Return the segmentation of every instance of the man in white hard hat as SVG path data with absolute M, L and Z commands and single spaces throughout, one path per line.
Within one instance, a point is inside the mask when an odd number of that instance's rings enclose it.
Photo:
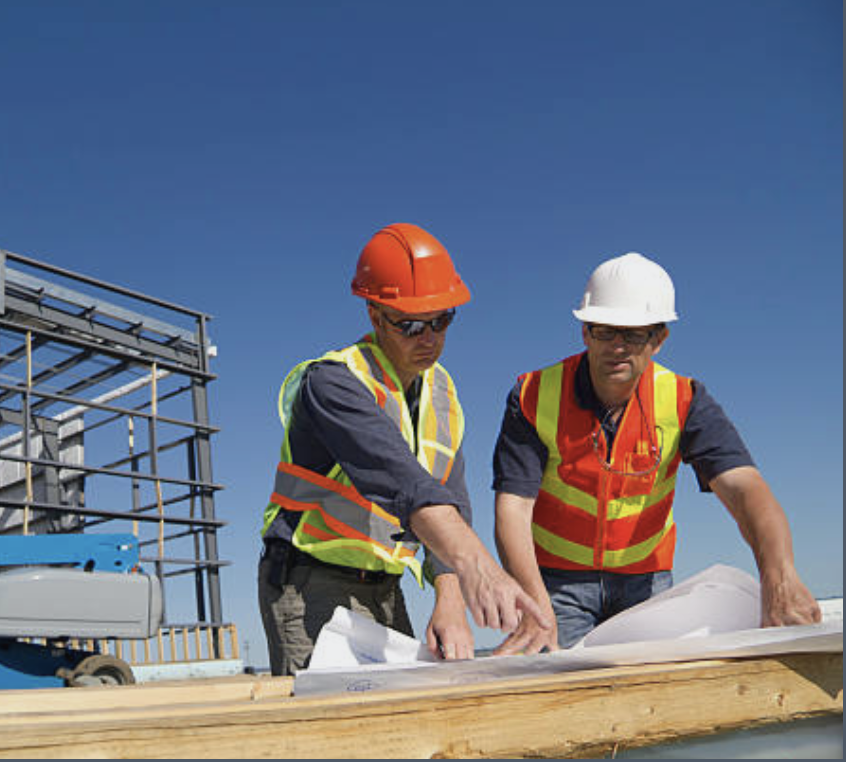
M 581 322 L 585 351 L 548 367 L 521 375 L 510 393 L 494 455 L 496 540 L 503 565 L 556 621 L 557 628 L 543 631 L 527 617 L 496 652 L 504 654 L 570 647 L 601 622 L 671 586 L 676 531 L 672 510 L 676 473 L 681 461 L 693 466 L 702 491 L 713 491 L 728 509 L 755 555 L 761 581 L 762 627 L 819 622 L 821 610 L 795 570 L 790 529 L 784 513 L 731 422 L 700 382 L 676 374 L 653 361 L 668 336 L 667 323 L 676 320 L 674 287 L 666 270 L 638 253 L 631 253 L 603 262 L 590 277 L 580 308 L 573 313 Z

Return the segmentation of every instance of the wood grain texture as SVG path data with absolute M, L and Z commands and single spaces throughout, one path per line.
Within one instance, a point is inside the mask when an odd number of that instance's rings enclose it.
M 16 691 L 21 702 L 0 694 L 0 757 L 112 758 L 326 758 L 580 757 L 732 729 L 842 712 L 842 654 L 797 654 L 785 657 L 692 662 L 597 670 L 414 691 L 408 690 L 313 698 L 290 697 L 290 680 L 283 678 L 247 678 L 189 681 L 171 685 Z M 27 698 L 24 694 L 42 694 L 42 702 Z

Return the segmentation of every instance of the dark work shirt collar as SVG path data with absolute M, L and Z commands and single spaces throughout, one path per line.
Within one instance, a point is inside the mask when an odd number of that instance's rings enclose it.
M 574 389 L 577 403 L 581 408 L 592 412 L 600 422 L 607 442 L 607 452 L 610 454 L 622 415 L 615 422 L 609 414 L 611 411 L 598 399 L 590 375 L 589 362 L 587 353 L 584 353 L 581 358 L 577 367 Z

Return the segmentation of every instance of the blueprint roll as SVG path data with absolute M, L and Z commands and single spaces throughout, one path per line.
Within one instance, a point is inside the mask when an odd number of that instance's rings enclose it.
M 598 646 L 632 642 L 685 638 L 753 629 L 760 627 L 760 587 L 758 581 L 744 571 L 724 565 L 714 565 L 679 584 L 605 621 L 573 647 Z

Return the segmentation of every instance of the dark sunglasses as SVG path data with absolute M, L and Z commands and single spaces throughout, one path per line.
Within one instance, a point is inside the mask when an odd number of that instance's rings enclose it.
M 394 321 L 383 312 L 381 314 L 389 324 L 400 331 L 404 337 L 410 338 L 421 335 L 427 326 L 431 328 L 434 333 L 442 333 L 451 323 L 455 317 L 455 310 L 451 309 L 429 320 L 411 319 Z

